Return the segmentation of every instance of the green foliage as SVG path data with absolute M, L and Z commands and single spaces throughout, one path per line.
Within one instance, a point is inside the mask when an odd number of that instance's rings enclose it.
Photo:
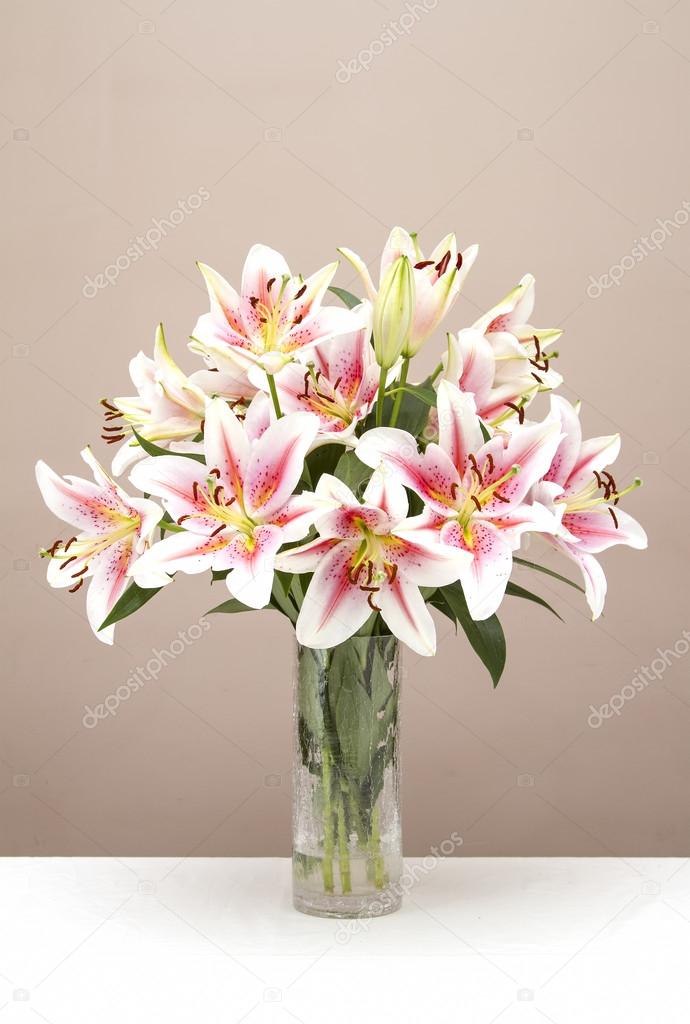
M 349 291 L 336 286 L 330 286 L 328 290 L 335 295 L 350 309 L 354 308 L 361 304 L 362 300 Z
M 205 459 L 203 455 L 199 453 L 170 451 L 157 445 L 146 439 L 137 432 L 135 428 L 132 428 L 134 436 L 141 447 L 148 455 L 156 457 L 165 456 L 175 456 L 189 458 L 199 462 L 205 465 Z
M 120 597 L 104 621 L 99 628 L 100 631 L 120 621 L 135 612 L 155 596 L 161 588 L 141 588 L 133 580 Z
M 466 600 L 460 582 L 438 589 L 430 599 L 430 603 L 439 609 L 463 629 L 472 647 L 490 673 L 494 687 L 497 686 L 503 672 L 506 660 L 506 646 L 504 633 L 499 620 L 495 614 L 481 621 L 475 621 L 470 615 Z

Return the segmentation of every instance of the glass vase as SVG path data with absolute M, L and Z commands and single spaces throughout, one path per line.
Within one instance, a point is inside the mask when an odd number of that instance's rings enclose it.
M 314 650 L 297 645 L 294 696 L 293 882 L 294 906 L 306 914 L 343 918 L 380 916 L 397 910 L 401 901 L 399 881 L 402 868 L 399 757 L 398 748 L 400 654 L 396 638 L 389 636 L 353 638 L 330 650 Z

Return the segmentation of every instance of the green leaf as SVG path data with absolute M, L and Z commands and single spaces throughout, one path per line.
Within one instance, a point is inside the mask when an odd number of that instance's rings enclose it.
M 142 588 L 132 581 L 113 607 L 108 615 L 99 628 L 100 631 L 118 622 L 132 614 L 154 597 L 162 588 Z
M 307 455 L 305 462 L 309 475 L 310 484 L 309 489 L 316 486 L 320 478 L 324 473 L 333 474 L 343 451 L 343 445 L 334 443 L 320 446 Z
M 165 512 L 159 523 L 159 528 L 162 536 L 164 532 L 185 532 L 183 527 L 179 525 L 171 518 L 167 512 Z
M 328 290 L 338 297 L 350 310 L 361 304 L 362 300 L 349 291 L 336 286 L 330 286 Z
M 284 590 L 282 582 L 278 579 L 274 578 L 273 586 L 270 603 L 270 606 L 284 614 L 294 625 L 297 620 L 298 613 L 291 599 Z
M 395 386 L 387 390 L 387 395 L 394 395 L 400 392 L 410 395 L 425 403 L 428 407 L 436 407 L 437 401 L 437 393 L 430 385 L 424 384 L 416 385 L 407 383 L 401 386 Z
M 321 738 L 324 733 L 324 712 L 321 707 L 320 687 L 322 679 L 321 674 L 321 651 L 312 650 L 308 647 L 300 647 L 297 662 L 297 669 L 299 676 L 297 694 L 297 708 L 307 730 L 305 737 L 308 741 L 305 748 L 309 751 L 316 745 L 320 746 Z
M 345 484 L 360 498 L 372 474 L 372 469 L 364 464 L 353 452 L 348 451 L 342 455 L 335 466 L 334 475 Z
M 228 568 L 223 570 L 212 570 L 212 583 L 225 580 L 230 571 Z
M 404 385 L 403 396 L 398 416 L 397 427 L 407 431 L 416 437 L 420 434 L 427 422 L 429 413 L 429 406 L 436 403 L 435 391 L 433 402 L 429 402 L 429 391 L 434 392 L 431 383 L 430 376 L 420 385 Z
M 564 621 L 558 612 L 547 602 L 541 597 L 513 582 L 509 581 L 506 588 L 506 595 L 518 597 L 531 601 L 543 607 L 548 610 L 562 622 Z
M 254 610 L 236 599 L 232 598 L 207 611 L 205 614 L 222 613 L 236 613 L 250 611 Z
M 177 456 L 189 458 L 199 462 L 205 465 L 205 459 L 203 455 L 199 453 L 185 452 L 175 452 L 161 447 L 143 437 L 137 432 L 135 428 L 131 428 L 138 443 L 146 453 L 152 456 Z
M 471 645 L 491 675 L 494 687 L 498 685 L 505 666 L 506 656 L 506 648 L 505 637 L 500 622 L 495 614 L 485 620 L 475 621 L 470 615 L 462 588 L 458 582 L 438 589 L 463 629 Z
M 523 566 L 543 573 L 557 579 L 562 582 L 567 584 L 582 593 L 585 592 L 583 587 L 566 577 L 553 570 L 534 562 L 515 556 L 513 556 L 513 561 L 518 564 Z

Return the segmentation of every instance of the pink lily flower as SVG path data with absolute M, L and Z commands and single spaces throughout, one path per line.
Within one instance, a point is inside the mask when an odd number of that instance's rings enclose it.
M 407 257 L 413 268 L 415 292 L 415 309 L 411 331 L 402 352 L 403 358 L 412 358 L 435 330 L 456 301 L 460 289 L 478 254 L 478 245 L 472 245 L 462 252 L 458 251 L 455 235 L 450 233 L 439 243 L 428 258 L 423 257 L 415 237 L 400 227 L 395 227 L 391 232 L 381 258 L 379 282 L 382 282 L 390 266 L 401 256 Z M 375 303 L 377 292 L 367 266 L 361 258 L 350 249 L 340 248 L 341 254 L 347 258 L 361 277 L 368 298 Z
M 269 601 L 274 575 L 275 555 L 282 544 L 304 538 L 317 515 L 324 510 L 324 503 L 312 493 L 293 494 L 303 470 L 304 458 L 318 432 L 318 417 L 304 412 L 290 414 L 266 427 L 254 441 L 226 403 L 216 398 L 208 405 L 203 442 L 206 464 L 181 456 L 156 456 L 134 465 L 130 480 L 143 491 L 159 495 L 167 512 L 183 530 L 155 544 L 131 570 L 136 582 L 144 588 L 169 584 L 171 574 L 179 571 L 192 574 L 213 570 L 231 570 L 225 580 L 231 594 L 250 608 L 263 608 Z
M 292 274 L 283 256 L 268 246 L 257 244 L 250 249 L 244 267 L 240 294 L 218 273 L 204 264 L 199 264 L 210 297 L 211 311 L 198 319 L 189 348 L 201 354 L 214 365 L 248 368 L 258 363 L 269 374 L 275 374 L 298 353 L 320 342 L 353 330 L 359 326 L 356 316 L 348 309 L 320 305 L 337 268 L 337 262 L 331 263 L 306 279 Z
M 313 572 L 296 625 L 297 640 L 300 644 L 317 649 L 331 648 L 354 635 L 374 612 L 379 612 L 390 631 L 418 654 L 428 656 L 435 654 L 436 640 L 434 623 L 419 588 L 423 586 L 437 587 L 454 582 L 470 558 L 465 552 L 418 537 L 412 520 L 407 520 L 408 502 L 403 486 L 379 471 L 373 475 L 360 501 L 343 482 L 328 474 L 322 475 L 315 493 L 339 506 L 317 520 L 318 539 L 279 555 L 279 567 L 285 571 L 298 573 Z
M 105 409 L 105 422 L 102 437 L 109 445 L 125 440 L 113 458 L 112 471 L 116 477 L 146 454 L 131 433 L 132 426 L 144 438 L 162 447 L 192 439 L 201 432 L 209 398 L 218 395 L 239 406 L 246 404 L 257 391 L 238 370 L 218 372 L 204 369 L 187 376 L 174 361 L 168 351 L 162 325 L 156 329 L 153 360 L 140 351 L 130 362 L 130 376 L 139 394 L 131 397 L 119 397 L 101 402 Z
M 500 421 L 517 413 L 521 424 L 524 418 L 522 410 L 541 391 L 553 390 L 562 383 L 562 377 L 550 365 L 551 356 L 545 350 L 562 335 L 562 330 L 535 328 L 529 322 L 535 303 L 535 278 L 527 273 L 503 300 L 476 321 L 470 330 L 460 332 L 457 339 L 449 338 L 449 350 L 445 362 L 447 378 L 464 390 L 472 390 L 476 385 L 481 400 L 476 401 L 478 408 L 486 410 L 481 415 L 488 420 Z M 489 383 L 491 356 L 493 356 L 493 374 Z
M 560 396 L 551 396 L 552 415 L 560 421 L 563 434 L 550 466 L 543 478 L 533 489 L 533 498 L 554 510 L 559 520 L 559 528 L 555 535 L 548 538 L 551 544 L 577 564 L 583 575 L 587 600 L 594 620 L 603 612 L 607 587 L 605 575 L 595 555 L 616 544 L 624 544 L 637 549 L 647 548 L 647 536 L 641 525 L 618 505 L 620 499 L 642 484 L 638 477 L 625 490 L 619 491 L 615 479 L 606 468 L 614 462 L 620 450 L 620 435 L 596 437 L 583 441 L 578 409 Z
M 36 465 L 36 479 L 45 503 L 52 512 L 78 532 L 66 541 L 57 540 L 47 549 L 41 550 L 41 556 L 50 558 L 46 579 L 53 588 L 69 588 L 70 593 L 76 592 L 89 580 L 86 604 L 87 618 L 98 640 L 113 644 L 114 626 L 98 631 L 128 584 L 128 571 L 150 544 L 153 532 L 164 512 L 158 505 L 147 499 L 130 497 L 104 470 L 87 446 L 80 454 L 93 473 L 95 483 L 76 476 L 60 477 L 41 460 Z
M 371 411 L 378 391 L 379 371 L 371 341 L 371 305 L 365 302 L 362 314 L 365 318 L 362 328 L 318 344 L 310 353 L 307 365 L 292 363 L 285 366 L 275 378 L 278 396 L 283 414 L 301 410 L 312 412 L 319 418 L 319 433 L 316 443 L 346 442 L 353 437 L 356 426 Z
M 528 492 L 550 465 L 560 439 L 558 424 L 552 421 L 517 428 L 507 439 L 497 436 L 484 442 L 473 396 L 464 394 L 446 380 L 441 382 L 438 392 L 439 443 L 430 443 L 422 454 L 413 435 L 395 428 L 376 428 L 362 435 L 355 452 L 367 466 L 384 466 L 394 477 L 419 495 L 428 507 L 412 522 L 430 537 L 470 553 L 474 557 L 461 571 L 460 579 L 472 618 L 478 620 L 488 618 L 501 603 L 512 568 L 512 551 L 518 548 L 523 531 L 555 532 L 557 518 L 538 502 L 526 503 Z

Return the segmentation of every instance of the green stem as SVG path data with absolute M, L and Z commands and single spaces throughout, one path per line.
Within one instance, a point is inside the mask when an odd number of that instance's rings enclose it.
M 275 412 L 278 419 L 282 418 L 283 414 L 281 409 L 276 386 L 273 374 L 267 374 L 268 384 Z
M 433 372 L 430 377 L 430 382 L 433 384 L 442 371 L 443 369 L 443 364 L 441 361 L 437 366 Z
M 335 840 L 333 822 L 331 758 L 330 749 L 325 745 L 323 751 L 322 775 L 323 801 L 324 833 L 324 853 L 322 861 L 322 872 L 325 892 L 334 893 L 333 863 Z
M 381 852 L 379 822 L 379 811 L 377 807 L 372 810 L 371 823 L 370 853 L 373 859 L 375 885 L 377 889 L 384 889 L 386 882 L 385 862 Z
M 383 421 L 383 411 L 385 396 L 387 369 L 382 367 L 380 371 L 376 408 L 376 426 L 381 426 Z
M 403 360 L 399 382 L 391 417 L 390 426 L 393 427 L 396 425 L 404 392 L 405 383 L 406 385 L 410 359 L 405 357 Z
M 346 894 L 352 892 L 350 867 L 349 846 L 348 844 L 349 840 L 345 818 L 344 801 L 345 795 L 341 787 L 339 791 L 339 795 L 337 812 L 338 834 L 339 868 L 341 883 L 341 893 Z

